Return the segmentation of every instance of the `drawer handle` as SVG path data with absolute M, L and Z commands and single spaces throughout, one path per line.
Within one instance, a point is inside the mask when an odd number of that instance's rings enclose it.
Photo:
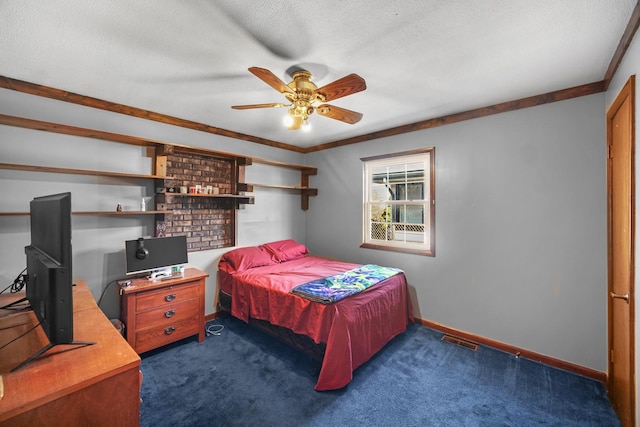
M 164 313 L 164 314 L 166 318 L 170 318 L 174 316 L 176 314 L 176 310 L 174 308 L 173 310 L 169 310 Z
M 165 299 L 166 302 L 170 302 L 174 300 L 176 298 L 176 294 L 168 294 L 170 295 L 166 295 L 164 299 Z
M 164 331 L 165 335 L 171 335 L 175 330 L 175 326 L 170 326 L 172 327 L 165 328 Z

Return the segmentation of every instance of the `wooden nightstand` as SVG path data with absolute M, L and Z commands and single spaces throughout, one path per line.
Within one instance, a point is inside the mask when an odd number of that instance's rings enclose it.
M 132 279 L 130 286 L 121 287 L 121 319 L 125 324 L 125 331 L 127 340 L 134 350 L 139 354 L 182 339 L 197 334 L 199 343 L 205 339 L 205 319 L 204 314 L 205 280 L 209 275 L 195 268 L 186 268 L 183 277 L 164 280 L 149 280 L 145 278 Z

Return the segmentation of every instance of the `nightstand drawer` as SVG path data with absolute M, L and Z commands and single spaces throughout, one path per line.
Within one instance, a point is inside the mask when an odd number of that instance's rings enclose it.
M 136 325 L 144 325 L 143 328 L 159 325 L 169 324 L 182 321 L 183 320 L 197 317 L 199 302 L 199 298 L 193 298 L 188 300 L 170 304 L 156 309 L 136 313 Z
M 137 314 L 143 311 L 171 305 L 183 301 L 199 297 L 199 286 L 196 284 L 189 284 L 191 285 L 175 286 L 171 286 L 153 291 L 141 292 L 137 295 L 135 310 Z
M 177 321 L 170 324 L 161 325 L 139 331 L 135 333 L 135 347 L 139 353 L 144 352 L 149 350 L 199 333 L 200 323 L 198 317 L 193 317 Z

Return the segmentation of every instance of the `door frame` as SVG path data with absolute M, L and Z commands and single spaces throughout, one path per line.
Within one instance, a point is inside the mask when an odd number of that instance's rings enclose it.
M 635 127 L 635 76 L 631 75 L 606 112 L 607 164 L 607 245 L 608 267 L 607 292 L 607 317 L 608 323 L 607 327 L 608 337 L 607 366 L 607 386 L 610 386 L 612 379 L 609 374 L 611 369 L 613 336 L 612 331 L 613 319 L 611 294 L 613 287 L 613 275 L 612 268 L 613 264 L 612 243 L 612 206 L 611 195 L 612 191 L 611 184 L 611 159 L 609 154 L 613 141 L 611 121 L 613 115 L 627 98 L 631 99 L 630 142 L 631 157 L 630 174 L 630 200 L 627 206 L 630 210 L 630 220 L 629 235 L 630 242 L 629 259 L 629 275 L 630 311 L 629 316 L 630 350 L 631 396 L 632 404 L 630 418 L 632 425 L 636 425 L 636 406 L 637 398 L 635 336 L 635 217 Z

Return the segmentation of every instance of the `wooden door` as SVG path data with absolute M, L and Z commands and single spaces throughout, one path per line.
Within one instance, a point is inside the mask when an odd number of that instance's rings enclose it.
M 607 140 L 609 151 L 607 166 L 608 192 L 608 310 L 609 354 L 608 389 L 612 404 L 624 426 L 635 426 L 635 374 L 634 281 L 634 227 L 635 223 L 634 178 L 634 108 L 635 80 L 632 76 L 607 112 Z

